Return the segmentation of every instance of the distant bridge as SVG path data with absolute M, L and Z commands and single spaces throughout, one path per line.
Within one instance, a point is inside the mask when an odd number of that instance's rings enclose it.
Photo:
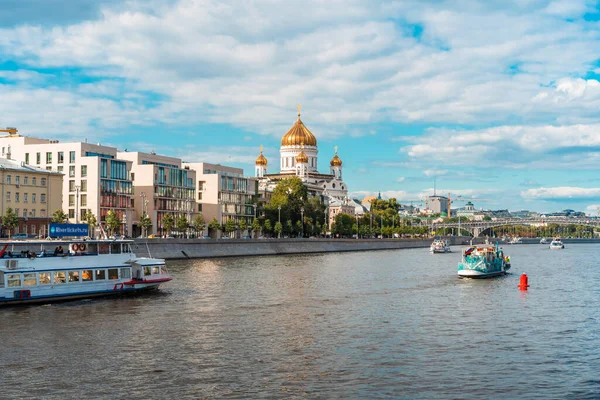
M 433 223 L 433 229 L 444 228 L 460 228 L 469 231 L 474 237 L 479 236 L 484 232 L 489 229 L 502 226 L 519 225 L 532 225 L 543 226 L 546 224 L 569 225 L 581 225 L 593 227 L 600 227 L 600 219 L 580 218 L 556 217 L 552 218 L 530 218 L 526 219 L 518 218 L 510 218 L 498 219 L 490 221 L 471 221 L 467 220 L 463 222 L 443 223 Z

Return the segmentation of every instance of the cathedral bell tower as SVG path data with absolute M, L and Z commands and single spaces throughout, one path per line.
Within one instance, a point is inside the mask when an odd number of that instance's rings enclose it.
M 333 158 L 331 159 L 330 164 L 330 174 L 334 175 L 336 179 L 342 179 L 342 160 L 337 156 L 338 145 L 333 148 L 335 149 L 335 153 Z

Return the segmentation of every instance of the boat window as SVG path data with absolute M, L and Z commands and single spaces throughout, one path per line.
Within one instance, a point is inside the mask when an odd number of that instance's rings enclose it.
M 64 271 L 58 271 L 54 272 L 54 283 L 57 284 L 62 284 L 66 283 L 66 272 Z
M 3 288 L 4 286 L 4 272 L 0 271 L 0 288 Z
M 93 280 L 93 275 L 92 270 L 83 270 L 82 273 L 82 281 L 84 282 L 88 282 Z
M 8 276 L 7 274 L 7 279 L 8 287 L 17 287 L 21 286 L 21 275 L 19 274 L 9 274 Z
M 112 269 L 108 269 L 108 274 L 109 280 L 114 280 L 118 279 L 118 269 L 116 268 Z
M 110 245 L 111 247 L 111 253 L 114 254 L 119 254 L 121 253 L 120 248 L 120 244 L 116 243 L 114 243 Z
M 106 270 L 104 269 L 100 269 L 95 271 L 96 273 L 95 279 L 96 281 L 101 280 L 106 280 Z
M 162 266 L 160 267 L 161 269 L 161 273 L 166 275 L 168 272 L 166 266 Z
M 69 280 L 68 278 L 69 283 L 78 282 L 79 282 L 79 271 L 69 271 L 68 276 Z
M 152 267 L 152 273 L 153 275 L 157 275 L 160 274 L 160 268 L 158 267 Z
M 34 273 L 27 273 L 23 275 L 23 282 L 24 286 L 34 286 L 37 284 L 36 279 L 36 274 Z
M 51 284 L 51 276 L 49 272 L 40 272 L 39 275 L 39 284 L 42 285 L 46 285 Z
M 98 246 L 98 253 L 101 254 L 109 254 L 109 245 L 107 244 L 102 244 Z
M 124 279 L 130 279 L 131 277 L 131 269 L 129 268 L 121 268 L 121 278 Z
M 151 268 L 149 267 L 144 267 L 144 276 L 150 276 L 151 274 Z

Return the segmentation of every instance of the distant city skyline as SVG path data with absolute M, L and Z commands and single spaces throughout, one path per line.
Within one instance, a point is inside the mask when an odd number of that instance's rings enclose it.
M 344 166 L 344 179 L 353 198 L 379 194 L 413 204 L 433 193 L 434 177 L 437 193 L 465 199 L 452 205 L 460 208 L 469 198 L 477 208 L 553 212 L 568 208 L 596 215 L 600 202 L 600 178 L 596 177 L 600 152 L 600 61 L 600 12 L 596 2 L 582 0 L 530 1 L 519 5 L 507 2 L 393 1 L 288 1 L 282 8 L 269 1 L 242 2 L 232 7 L 217 1 L 153 0 L 143 2 L 107 0 L 4 0 L 0 18 L 0 127 L 16 126 L 23 135 L 63 140 L 78 140 L 178 157 L 189 162 L 210 162 L 240 167 L 251 177 L 261 144 L 268 160 L 278 160 L 281 137 L 296 120 L 296 106 L 302 103 L 302 119 L 319 140 L 319 170 L 325 170 L 337 144 Z

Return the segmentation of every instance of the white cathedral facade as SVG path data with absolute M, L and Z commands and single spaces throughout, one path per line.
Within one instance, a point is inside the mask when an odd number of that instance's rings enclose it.
M 317 168 L 318 164 L 318 148 L 316 138 L 304 124 L 300 118 L 300 107 L 298 107 L 298 118 L 292 127 L 282 138 L 280 152 L 279 173 L 268 174 L 268 162 L 262 153 L 262 148 L 255 164 L 255 174 L 259 182 L 259 191 L 272 191 L 276 186 L 279 180 L 292 176 L 298 176 L 308 188 L 309 193 L 315 196 L 322 196 L 328 200 L 334 200 L 347 201 L 348 189 L 342 178 L 342 161 L 337 154 L 337 145 L 333 157 L 330 162 L 329 174 L 320 173 Z

